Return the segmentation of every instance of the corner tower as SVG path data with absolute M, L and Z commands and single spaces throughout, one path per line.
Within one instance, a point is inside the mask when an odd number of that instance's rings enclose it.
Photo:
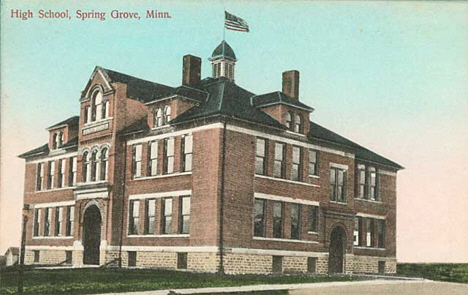
M 225 41 L 223 40 L 216 48 L 213 52 L 211 58 L 209 59 L 212 63 L 212 77 L 215 78 L 223 77 L 227 78 L 232 81 L 234 81 L 235 65 L 237 60 L 234 52 L 230 45 Z

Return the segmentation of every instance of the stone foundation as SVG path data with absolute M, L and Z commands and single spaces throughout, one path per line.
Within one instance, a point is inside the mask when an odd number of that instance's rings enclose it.
M 354 273 L 379 273 L 379 262 L 385 262 L 385 273 L 388 274 L 396 273 L 397 264 L 397 260 L 394 258 L 379 257 L 369 256 L 354 256 L 354 260 L 353 267 Z
M 223 258 L 224 272 L 228 274 L 269 274 L 273 273 L 273 255 L 242 253 L 226 251 Z M 26 249 L 25 258 L 25 264 L 58 265 L 72 264 L 76 267 L 81 267 L 83 264 L 83 252 L 81 249 L 65 250 L 60 249 L 54 250 L 36 250 L 32 249 Z M 359 273 L 379 273 L 379 261 L 382 272 L 383 265 L 385 274 L 391 274 L 396 273 L 397 267 L 397 260 L 392 258 L 369 256 L 359 256 L 351 254 L 346 254 L 344 264 L 344 270 L 346 274 Z M 178 269 L 178 253 L 170 251 L 136 251 L 136 267 L 145 268 Z M 188 252 L 186 269 L 190 271 L 207 272 L 214 272 L 218 271 L 220 261 L 218 252 Z M 308 273 L 308 256 L 296 255 L 294 256 L 282 256 L 282 273 Z M 100 265 L 104 265 L 110 267 L 116 267 L 119 263 L 119 251 L 115 250 L 100 250 Z M 322 255 L 318 257 L 310 256 L 315 258 L 315 270 L 310 271 L 319 274 L 328 274 L 328 259 L 327 255 Z M 121 255 L 123 267 L 128 267 L 129 263 L 129 258 L 128 251 L 122 251 Z M 66 251 L 72 251 L 72 262 L 66 262 Z M 39 251 L 39 260 L 35 262 L 35 251 Z
M 70 265 L 71 262 L 66 261 L 66 250 L 25 250 L 25 264 L 51 265 Z M 34 262 L 35 255 L 35 251 L 39 251 L 39 260 Z

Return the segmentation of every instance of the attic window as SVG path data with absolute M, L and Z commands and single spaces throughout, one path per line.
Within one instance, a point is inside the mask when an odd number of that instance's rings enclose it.
M 97 120 L 106 119 L 109 115 L 109 101 L 107 100 L 104 101 L 102 92 L 98 90 L 96 90 L 92 95 L 90 111 L 91 113 L 89 117 L 88 111 L 85 107 L 85 123 L 89 122 L 93 122 Z
M 286 115 L 286 121 L 285 123 L 288 130 L 298 133 L 302 133 L 303 131 L 304 122 L 303 117 L 299 114 L 288 111 Z

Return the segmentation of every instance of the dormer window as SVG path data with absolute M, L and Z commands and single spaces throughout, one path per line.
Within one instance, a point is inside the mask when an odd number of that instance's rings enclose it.
M 52 147 L 53 149 L 57 149 L 57 135 L 58 134 L 54 133 L 52 139 Z
M 288 112 L 286 115 L 286 127 L 289 129 L 293 128 L 292 127 L 292 118 L 293 116 L 291 112 Z
M 289 111 L 288 111 L 286 115 L 286 119 L 285 124 L 288 130 L 298 133 L 302 133 L 303 131 L 304 122 L 303 117 L 299 114 Z
M 154 127 L 159 127 L 163 125 L 163 117 L 161 108 L 158 108 L 155 112 Z
M 166 106 L 165 108 L 164 115 L 164 125 L 167 125 L 171 119 L 171 108 L 170 106 Z
M 302 116 L 298 114 L 295 114 L 294 119 L 294 132 L 300 133 L 302 132 L 302 128 L 303 124 Z
M 61 147 L 63 144 L 64 139 L 64 135 L 63 132 L 60 132 L 58 136 L 58 143 L 57 147 Z

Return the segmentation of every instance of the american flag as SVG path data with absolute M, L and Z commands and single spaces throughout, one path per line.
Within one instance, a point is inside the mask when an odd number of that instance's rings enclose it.
M 243 19 L 229 13 L 225 11 L 225 28 L 231 30 L 243 32 L 249 32 L 249 27 L 247 23 Z

